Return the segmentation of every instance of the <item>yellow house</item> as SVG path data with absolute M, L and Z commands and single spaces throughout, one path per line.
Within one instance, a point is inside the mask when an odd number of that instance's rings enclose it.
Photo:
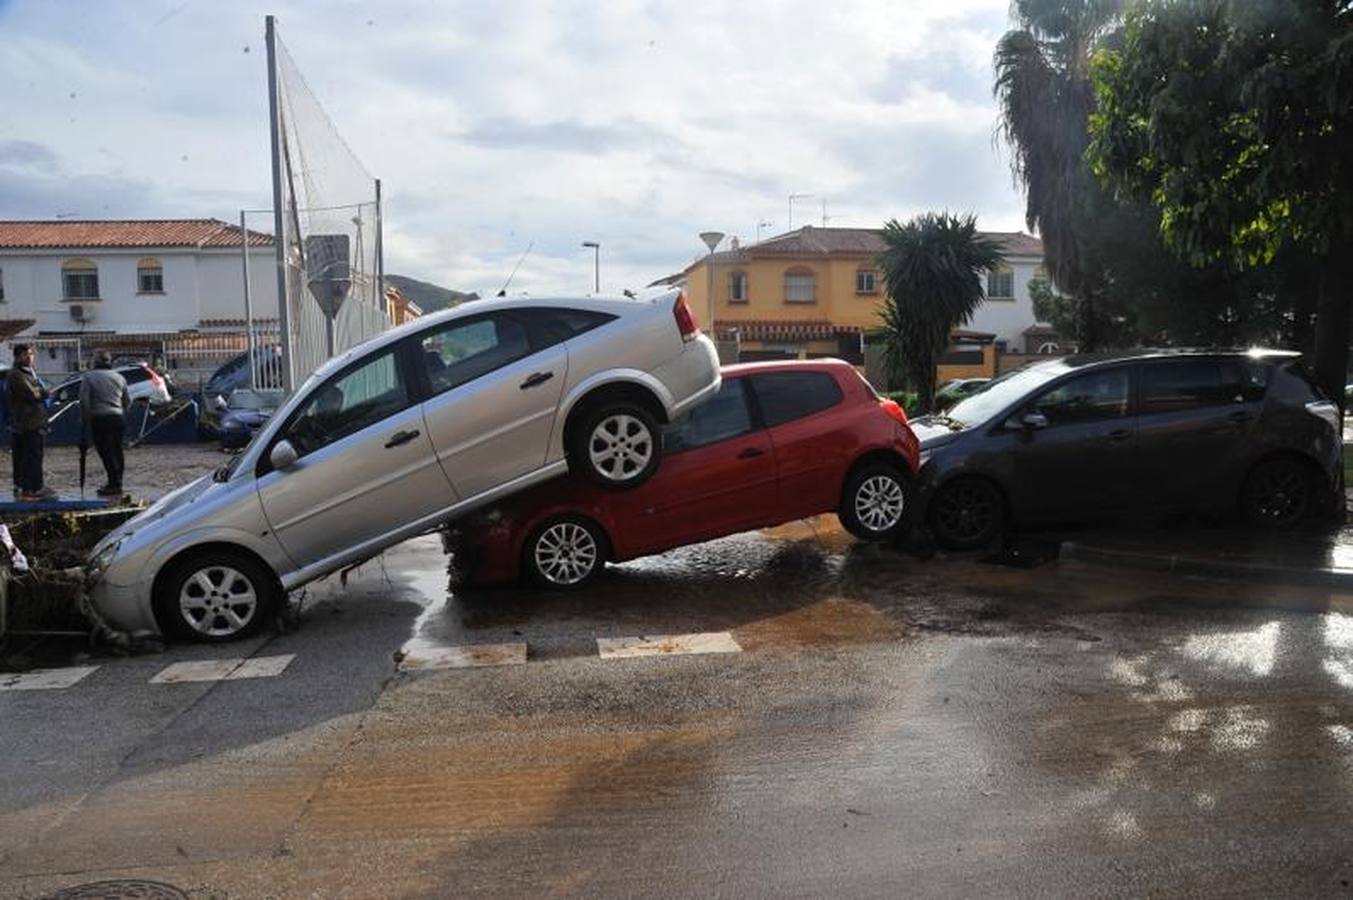
M 862 365 L 865 335 L 877 329 L 885 288 L 875 260 L 885 247 L 878 229 L 804 227 L 756 244 L 734 247 L 700 259 L 681 272 L 659 283 L 683 284 L 690 307 L 720 340 L 737 341 L 742 360 L 837 356 Z M 998 350 L 1022 346 L 1024 330 L 1036 323 L 1027 285 L 1042 265 L 1042 242 L 1024 233 L 984 233 L 1001 247 L 1006 263 L 987 275 L 987 300 L 964 329 L 955 333 L 955 343 L 942 363 L 941 378 L 994 375 Z

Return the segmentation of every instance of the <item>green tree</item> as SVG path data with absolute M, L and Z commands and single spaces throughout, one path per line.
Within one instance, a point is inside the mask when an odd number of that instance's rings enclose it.
M 1316 284 L 1315 367 L 1323 386 L 1340 400 L 1348 362 L 1349 304 L 1353 284 L 1353 102 L 1353 16 L 1347 0 L 1182 0 L 1145 4 L 1129 13 L 1122 48 L 1100 53 L 1093 68 L 1098 110 L 1091 116 L 1089 158 L 1102 181 L 1127 196 L 1149 200 L 1159 211 L 1160 232 L 1171 249 L 1195 265 L 1225 259 L 1240 267 L 1261 268 L 1285 258 L 1310 271 Z
M 1017 26 L 1001 38 L 996 48 L 994 93 L 1001 108 L 1001 131 L 1012 152 L 1012 170 L 1026 192 L 1026 223 L 1042 237 L 1048 274 L 1076 313 L 1074 335 L 1087 350 L 1095 348 L 1104 330 L 1107 278 L 1098 259 L 1085 247 L 1092 216 L 1101 189 L 1083 161 L 1088 139 L 1087 120 L 1095 105 L 1090 75 L 1092 52 L 1112 36 L 1121 19 L 1123 0 L 1014 0 L 1011 11 Z
M 885 363 L 894 375 L 903 375 L 918 394 L 917 409 L 923 414 L 933 410 L 937 361 L 950 342 L 952 330 L 966 323 L 984 299 L 984 273 L 1000 264 L 1001 256 L 995 243 L 979 235 L 974 215 L 958 216 L 947 212 L 922 214 L 901 225 L 895 218 L 884 224 L 882 236 L 886 248 L 877 259 L 885 280 L 886 298 L 880 313 L 883 323 Z

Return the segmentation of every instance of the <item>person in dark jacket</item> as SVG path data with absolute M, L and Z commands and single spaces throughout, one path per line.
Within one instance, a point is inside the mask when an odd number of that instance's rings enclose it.
M 123 492 L 122 479 L 125 465 L 123 447 L 125 424 L 124 416 L 131 403 L 125 378 L 112 368 L 111 354 L 107 350 L 99 349 L 94 353 L 94 367 L 84 375 L 80 382 L 79 397 L 83 432 L 90 435 L 107 475 L 107 483 L 96 491 L 101 496 L 117 496 Z
M 30 344 L 15 344 L 13 348 L 14 364 L 6 379 L 7 396 L 11 414 L 13 445 L 12 450 L 17 460 L 18 472 L 19 500 L 31 502 L 49 499 L 56 496 L 55 492 L 44 485 L 43 466 L 43 454 L 48 422 L 45 404 L 48 392 L 34 370 L 34 352 Z

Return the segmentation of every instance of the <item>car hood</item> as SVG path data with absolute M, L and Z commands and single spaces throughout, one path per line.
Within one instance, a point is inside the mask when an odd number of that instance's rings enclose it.
M 91 554 L 96 555 L 103 547 L 116 541 L 125 539 L 135 532 L 192 503 L 217 484 L 212 475 L 205 475 L 200 478 L 169 493 L 110 533 L 96 545 Z
M 927 417 L 910 421 L 910 426 L 918 441 L 922 450 L 933 449 L 950 443 L 956 440 L 963 434 L 965 429 L 960 428 L 956 429 L 948 420 L 937 420 Z
M 257 427 L 267 420 L 271 414 L 267 412 L 252 410 L 239 410 L 226 413 L 222 419 L 222 426 L 237 425 L 251 427 Z

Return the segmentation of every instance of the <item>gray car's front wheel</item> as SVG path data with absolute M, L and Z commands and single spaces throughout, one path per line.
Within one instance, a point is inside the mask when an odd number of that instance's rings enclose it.
M 248 555 L 225 549 L 213 549 L 194 554 L 176 563 L 161 581 L 155 600 L 157 617 L 163 629 L 179 638 L 204 642 L 225 642 L 252 634 L 274 615 L 279 599 L 279 592 L 272 573 Z
M 587 410 L 582 416 L 570 448 L 571 466 L 585 473 L 593 482 L 605 488 L 623 490 L 638 486 L 648 479 L 657 468 L 661 457 L 661 439 L 657 422 L 650 412 L 639 404 L 621 401 L 601 403 Z

